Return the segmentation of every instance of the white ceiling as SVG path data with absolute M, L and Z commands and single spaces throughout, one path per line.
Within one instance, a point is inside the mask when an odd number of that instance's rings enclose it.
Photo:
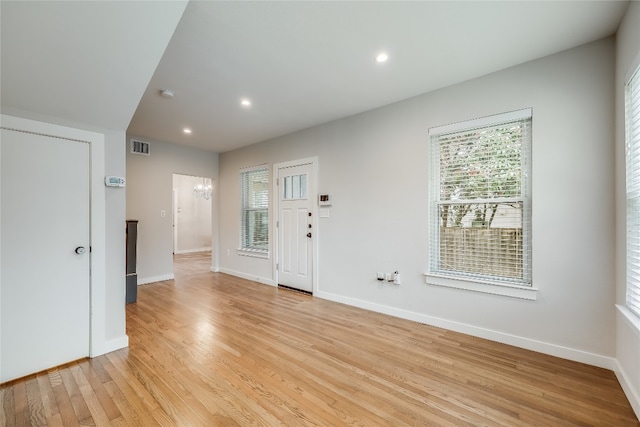
M 75 123 L 101 128 L 121 130 L 126 129 L 186 6 L 187 1 L 160 2 L 144 1 L 111 2 L 107 1 L 2 1 L 0 2 L 1 84 L 0 99 L 3 113 L 41 116 L 61 119 L 62 125 Z
M 615 34 L 627 6 L 626 2 L 605 1 L 535 2 L 510 1 L 438 2 L 268 2 L 197 2 L 191 1 L 142 99 L 129 128 L 129 132 L 140 137 L 189 145 L 222 152 L 372 109 Z M 375 64 L 374 57 L 380 49 L 389 52 L 390 60 L 385 65 Z M 241 97 L 250 97 L 254 104 L 249 110 L 238 105 Z M 159 91 L 166 88 L 176 92 L 171 100 L 160 97 Z M 182 127 L 192 127 L 192 135 L 182 134 Z
M 71 119 L 110 128 L 128 128 L 128 133 L 146 139 L 182 144 L 222 152 L 386 105 L 615 34 L 629 2 L 623 1 L 385 1 L 289 1 L 190 1 L 141 99 L 140 85 L 150 79 L 150 63 L 159 56 L 181 12 L 176 2 L 16 2 L 35 5 L 6 8 L 2 0 L 2 106 L 58 116 L 69 115 Z M 385 64 L 375 64 L 374 57 L 379 50 L 387 51 L 391 59 Z M 240 97 L 251 97 L 254 106 L 245 109 L 239 105 Z M 172 89 L 176 96 L 169 100 L 158 95 L 161 89 Z M 192 135 L 182 134 L 183 127 L 192 127 Z

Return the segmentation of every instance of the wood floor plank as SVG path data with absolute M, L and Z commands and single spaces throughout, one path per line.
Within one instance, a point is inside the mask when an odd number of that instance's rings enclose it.
M 59 410 L 56 402 L 54 393 L 46 371 L 38 374 L 37 376 L 39 389 L 40 389 L 40 395 L 42 400 L 44 415 L 48 425 L 62 425 L 62 420 L 59 414 Z
M 14 400 L 15 386 L 14 384 L 4 384 L 0 386 L 0 395 L 2 398 L 2 411 L 0 411 L 0 420 L 3 426 L 16 425 L 15 414 L 15 404 Z
M 133 397 L 131 398 L 127 398 L 124 393 L 128 391 L 121 389 L 114 381 L 103 384 L 104 386 L 116 406 L 117 406 L 125 425 L 133 427 L 138 426 L 153 425 L 154 418 L 150 410 L 143 405 L 140 400 Z
M 27 399 L 29 411 L 29 423 L 33 426 L 46 426 L 46 416 L 44 413 L 44 405 L 39 386 L 37 376 L 33 374 L 26 382 Z
M 97 364 L 91 364 L 89 360 L 79 363 L 79 366 L 87 382 L 87 385 L 94 394 L 99 404 L 100 408 L 104 413 L 108 420 L 112 421 L 121 418 L 121 414 L 117 407 L 108 393 L 103 384 L 99 375 L 93 368 Z M 99 409 L 96 408 L 91 410 L 92 414 Z
M 49 370 L 49 377 L 51 380 L 54 394 L 60 410 L 60 415 L 62 419 L 62 423 L 66 426 L 78 426 L 87 421 L 87 417 L 91 416 L 88 409 L 84 403 L 75 386 L 75 383 L 72 379 L 73 384 L 68 384 L 71 374 L 68 369 L 70 365 Z M 80 406 L 80 411 L 76 413 L 76 406 Z
M 9 390 L 10 390 L 8 387 L 0 386 L 0 426 L 4 426 L 8 425 L 8 418 L 7 418 L 5 402 L 6 396 L 4 395 L 8 394 Z
M 26 392 L 26 386 L 29 376 L 22 381 L 16 384 L 14 388 L 13 398 L 14 408 L 13 408 L 15 420 L 15 425 L 22 425 L 26 426 L 30 425 L 30 418 L 27 395 Z
M 95 425 L 110 425 L 110 418 L 106 415 L 106 410 L 96 395 L 101 389 L 100 387 L 96 388 L 88 381 L 82 369 L 82 364 L 87 365 L 86 360 L 69 367 L 69 369 L 90 414 L 91 419 Z M 110 401 L 107 401 L 107 406 L 110 407 Z
M 176 255 L 175 279 L 138 287 L 138 302 L 127 305 L 127 333 L 131 347 L 92 359 L 79 361 L 0 386 L 1 407 L 0 426 L 46 425 L 51 426 L 95 425 L 100 426 L 395 426 L 497 426 L 514 427 L 545 426 L 640 426 L 613 372 L 606 370 L 320 299 L 210 271 L 207 254 Z

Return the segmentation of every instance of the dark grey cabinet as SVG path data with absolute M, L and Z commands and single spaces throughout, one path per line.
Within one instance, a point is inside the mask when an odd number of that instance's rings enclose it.
M 138 220 L 127 220 L 126 223 L 126 304 L 132 303 L 137 301 L 137 272 L 136 268 L 137 250 L 137 230 Z

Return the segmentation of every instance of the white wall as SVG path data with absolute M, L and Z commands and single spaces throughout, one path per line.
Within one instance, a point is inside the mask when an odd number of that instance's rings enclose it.
M 174 173 L 185 175 L 203 176 L 213 178 L 214 193 L 213 198 L 213 230 L 217 230 L 216 215 L 217 205 L 216 182 L 218 171 L 218 154 L 198 149 L 148 140 L 150 144 L 150 156 L 132 154 L 127 149 L 127 180 L 126 209 L 127 219 L 139 219 L 138 228 L 137 265 L 138 283 L 143 284 L 173 278 L 172 183 Z M 165 217 L 161 216 L 161 211 L 165 211 Z M 216 237 L 214 234 L 214 253 Z
M 237 256 L 239 229 L 239 168 L 264 163 L 273 164 L 316 155 L 319 159 L 319 192 L 333 195 L 330 218 L 319 218 L 319 281 L 316 295 L 532 349 L 611 368 L 615 351 L 614 321 L 614 194 L 613 121 L 614 39 L 606 39 L 372 111 L 220 155 L 220 198 L 227 201 L 220 209 L 220 270 L 273 284 L 272 261 Z M 428 254 L 428 131 L 431 127 L 529 107 L 533 108 L 533 282 L 540 289 L 536 302 L 427 285 L 424 278 Z M 404 283 L 397 287 L 377 282 L 376 271 L 401 271 Z
M 126 289 L 125 278 L 125 256 L 126 250 L 125 245 L 126 237 L 125 232 L 126 188 L 105 187 L 106 226 L 106 281 L 107 285 L 106 302 L 107 307 L 105 323 L 107 340 L 114 341 L 121 340 L 126 334 L 125 293 Z M 126 169 L 125 160 L 126 136 L 124 131 L 105 131 L 105 175 L 110 176 L 125 176 Z
M 174 222 L 175 226 L 176 240 L 174 247 L 174 252 L 178 254 L 211 250 L 212 230 L 212 200 L 194 196 L 194 187 L 198 185 L 211 184 L 211 177 L 201 177 L 173 174 L 173 190 L 175 195 L 176 209 Z
M 625 107 L 624 88 L 629 70 L 640 64 L 640 2 L 631 2 L 617 35 L 615 90 L 615 155 L 616 166 L 615 170 L 616 218 L 616 303 L 618 304 L 616 330 L 616 351 L 617 365 L 616 372 L 622 386 L 634 409 L 636 415 L 640 416 L 640 320 L 625 308 L 626 276 L 626 216 L 625 173 Z

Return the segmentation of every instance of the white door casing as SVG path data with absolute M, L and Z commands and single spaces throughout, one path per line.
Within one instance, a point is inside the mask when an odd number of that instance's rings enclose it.
M 90 143 L 64 139 L 12 130 L 2 129 L 0 146 L 2 209 L 1 217 L 1 309 L 2 345 L 0 363 L 1 381 L 13 379 L 90 355 Z
M 276 250 L 277 255 L 276 266 L 276 279 L 278 284 L 312 293 L 314 289 L 316 262 L 316 240 L 317 224 L 315 208 L 316 190 L 316 164 L 308 159 L 274 166 L 276 173 L 275 199 L 277 203 L 276 231 L 277 229 Z

